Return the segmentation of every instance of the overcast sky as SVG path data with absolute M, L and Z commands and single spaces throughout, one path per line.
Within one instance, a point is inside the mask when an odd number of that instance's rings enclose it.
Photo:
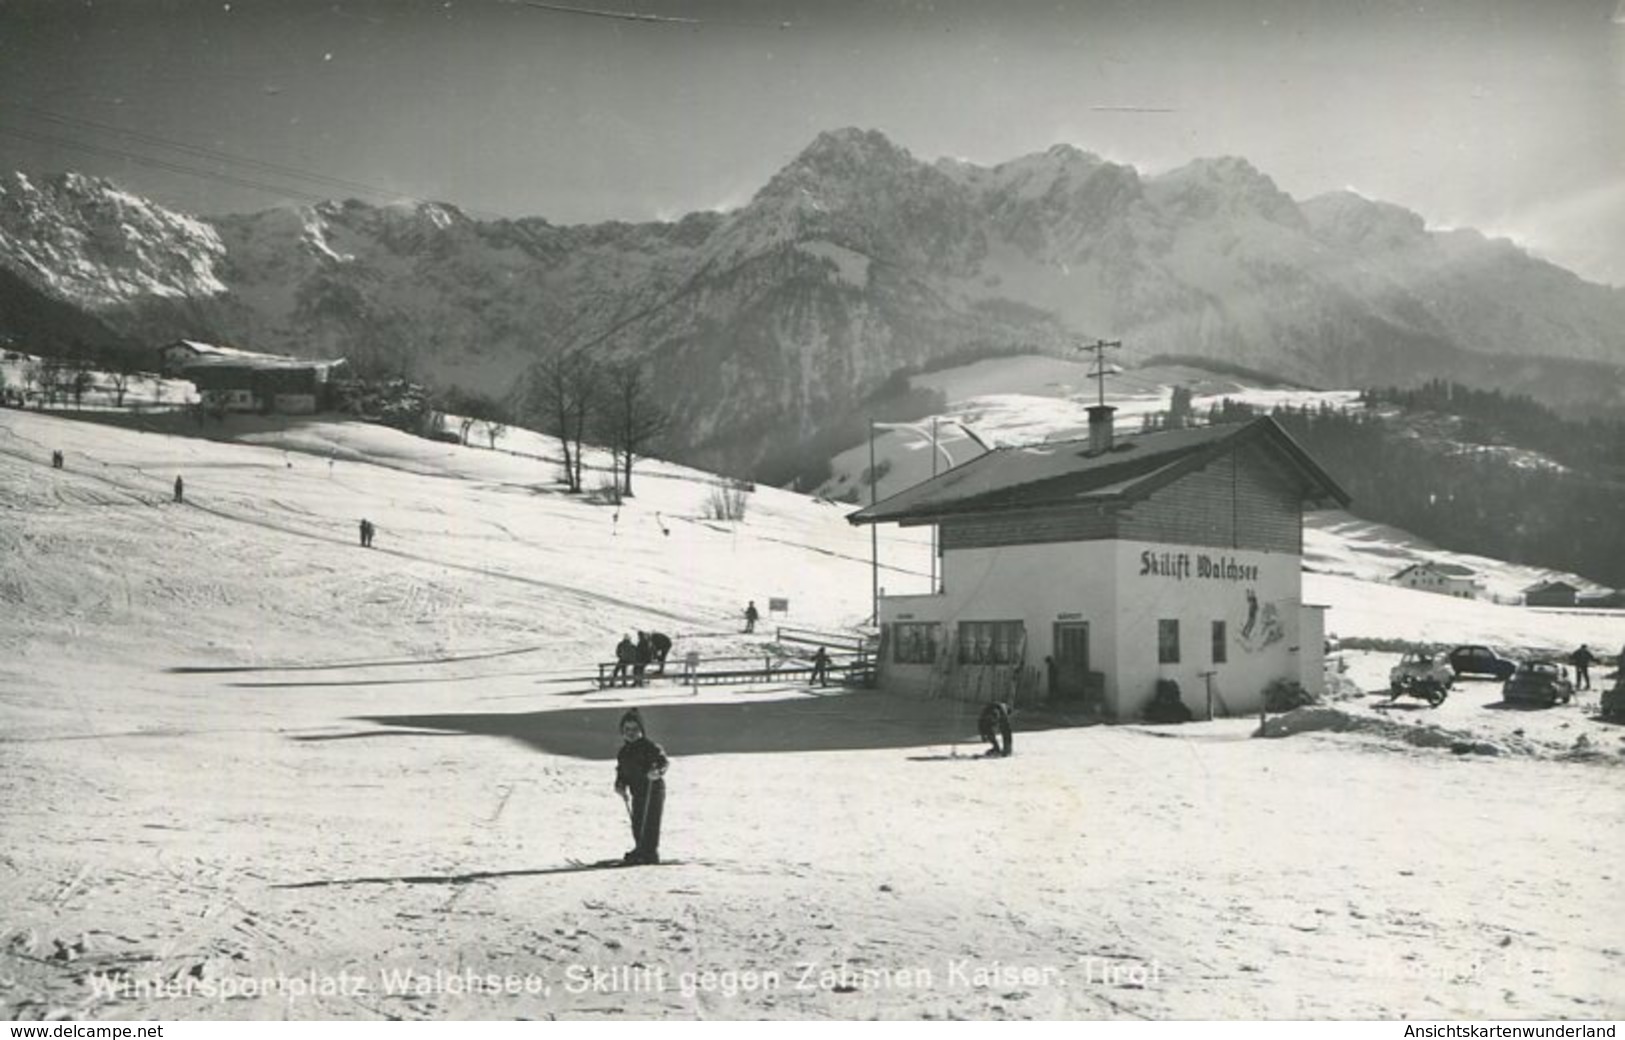
M 596 17 L 499 0 L 213 0 L 0 0 L 0 167 L 40 173 L 72 168 L 107 176 L 172 206 L 203 213 L 258 209 L 309 196 L 441 198 L 479 215 L 538 215 L 558 223 L 661 217 L 743 202 L 821 130 L 850 126 L 879 129 L 922 159 L 954 156 L 991 164 L 1064 142 L 1154 172 L 1200 156 L 1243 155 L 1298 198 L 1344 186 L 1418 210 L 1434 225 L 1473 226 L 1514 240 L 1591 278 L 1625 285 L 1625 0 L 1385 0 L 1039 3 L 1010 0 L 565 0 L 560 6 L 657 15 L 668 22 Z M 216 151 L 271 165 L 221 162 Z M 289 170 L 355 183 L 294 178 Z

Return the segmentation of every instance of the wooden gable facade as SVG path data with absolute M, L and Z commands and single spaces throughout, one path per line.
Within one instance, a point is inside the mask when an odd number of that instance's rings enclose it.
M 940 521 L 940 545 L 944 551 L 1059 542 L 1119 539 L 1302 554 L 1302 502 L 1312 491 L 1303 475 L 1263 442 L 1235 443 L 1226 451 L 1140 499 L 1126 503 L 1092 502 L 946 517 Z

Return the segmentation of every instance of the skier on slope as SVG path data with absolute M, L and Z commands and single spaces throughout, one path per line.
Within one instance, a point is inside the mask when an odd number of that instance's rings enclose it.
M 646 736 L 642 717 L 636 709 L 630 709 L 621 717 L 620 728 L 623 744 L 618 754 L 615 791 L 628 801 L 634 848 L 626 853 L 621 862 L 629 865 L 658 864 L 660 860 L 658 851 L 665 793 L 664 775 L 669 763 L 662 749 Z

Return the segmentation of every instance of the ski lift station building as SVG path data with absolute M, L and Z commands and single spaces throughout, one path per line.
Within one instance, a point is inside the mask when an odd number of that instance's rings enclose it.
M 1197 718 L 1205 717 L 1210 680 L 1216 714 L 1256 713 L 1271 682 L 1288 680 L 1318 694 L 1324 683 L 1324 609 L 1302 602 L 1303 509 L 1349 503 L 1348 494 L 1272 419 L 1113 437 L 1111 405 L 1091 408 L 1089 439 L 996 449 L 848 516 L 853 524 L 937 525 L 941 584 L 930 594 L 881 596 L 877 609 L 882 630 L 880 683 L 889 690 L 937 694 L 1000 689 L 993 675 L 1031 668 L 1049 697 L 1092 707 L 1111 719 L 1136 719 L 1152 700 L 1160 679 L 1174 680 Z M 965 682 L 980 669 L 990 682 Z

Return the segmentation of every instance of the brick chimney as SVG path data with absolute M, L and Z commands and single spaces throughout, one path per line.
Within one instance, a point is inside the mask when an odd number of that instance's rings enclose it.
M 1113 415 L 1116 407 L 1108 405 L 1098 405 L 1088 407 L 1089 425 L 1090 454 L 1096 454 L 1110 451 L 1113 446 Z

